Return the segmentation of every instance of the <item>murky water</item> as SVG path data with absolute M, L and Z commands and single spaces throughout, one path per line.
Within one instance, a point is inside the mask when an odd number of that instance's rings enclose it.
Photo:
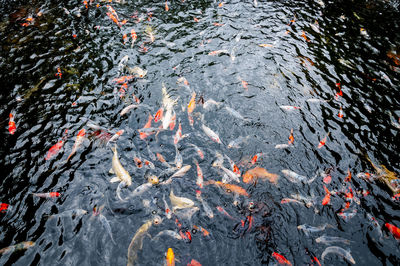
M 32 240 L 36 245 L 1 255 L 0 264 L 125 265 L 131 239 L 143 224 L 159 215 L 163 222 L 151 226 L 137 255 L 138 265 L 159 265 L 164 263 L 167 249 L 172 248 L 179 265 L 187 265 L 193 258 L 203 265 L 245 265 L 278 264 L 274 251 L 296 265 L 317 264 L 315 257 L 324 265 L 346 265 L 351 261 L 332 252 L 321 258 L 327 246 L 338 246 L 350 251 L 357 265 L 400 264 L 399 243 L 384 225 L 388 223 L 400 227 L 399 200 L 392 198 L 400 168 L 399 144 L 400 88 L 400 14 L 398 1 L 343 1 L 339 2 L 307 1 L 182 1 L 167 2 L 168 12 L 164 1 L 89 2 L 86 9 L 84 2 L 36 1 L 32 3 L 14 2 L 2 3 L 0 30 L 1 44 L 1 133 L 0 163 L 3 177 L 0 189 L 0 202 L 8 204 L 1 214 L 0 248 Z M 177 156 L 173 141 L 180 121 L 185 137 L 176 144 L 184 164 L 193 166 L 183 177 L 172 178 L 172 184 L 152 186 L 140 196 L 121 201 L 116 194 L 118 183 L 110 183 L 113 152 L 105 142 L 120 129 L 125 131 L 116 141 L 120 162 L 132 177 L 132 186 L 121 189 L 120 196 L 126 198 L 151 175 L 157 175 L 162 183 L 173 173 L 154 156 L 159 152 L 172 167 Z M 276 183 L 261 178 L 254 182 L 229 182 L 245 188 L 248 195 L 235 196 L 238 187 L 224 188 L 219 184 L 224 172 L 214 164 L 219 154 L 225 155 L 223 167 L 231 169 L 228 157 L 239 167 L 242 175 L 257 166 L 280 176 Z M 176 127 L 141 139 L 139 131 L 163 104 L 163 85 L 175 103 Z M 190 218 L 178 213 L 167 219 L 163 197 L 171 208 L 170 190 L 178 196 L 189 198 L 201 209 Z M 115 79 L 128 75 L 135 66 L 147 70 L 147 74 L 119 84 Z M 325 234 L 350 240 L 324 245 L 317 238 Z M 284 168 L 306 177 L 305 181 L 293 182 L 283 174 Z M 167 235 L 155 238 L 162 230 L 171 230 L 186 238 L 191 232 L 191 239 L 179 240 Z M 68 160 L 80 129 L 85 129 L 85 137 L 75 153 Z M 323 231 L 306 233 L 297 227 L 304 224 L 315 226 L 327 225 Z M 202 129 L 204 124 L 218 134 L 222 143 L 213 142 Z M 197 183 L 196 159 L 203 172 L 205 184 L 201 190 Z M 188 103 L 196 91 L 196 105 L 192 113 L 193 127 L 188 116 Z M 202 203 L 196 196 L 198 189 L 215 216 L 207 216 Z M 380 180 L 367 180 L 356 176 L 363 172 L 380 175 Z M 156 167 L 135 166 L 134 157 L 152 162 Z M 31 193 L 60 192 L 60 197 L 41 198 Z M 245 137 L 239 148 L 229 148 L 228 144 L 239 137 Z M 140 106 L 121 116 L 120 111 L 138 101 Z M 280 149 L 275 145 L 287 143 L 292 128 L 294 143 Z M 10 134 L 9 113 L 14 114 L 15 134 Z M 47 151 L 58 142 L 62 148 L 51 157 Z M 108 16 L 113 13 L 110 5 L 118 16 L 117 24 Z M 201 159 L 192 143 L 201 149 L 205 157 Z M 297 199 L 300 203 L 285 203 L 285 198 Z M 132 28 L 138 36 L 132 46 Z M 95 206 L 102 215 L 95 215 L 92 210 Z M 251 161 L 257 153 L 259 157 L 253 166 Z M 326 136 L 325 146 L 317 148 Z M 152 121 L 152 128 L 163 124 Z M 380 226 L 375 228 L 371 215 Z M 231 216 L 222 213 L 220 206 Z

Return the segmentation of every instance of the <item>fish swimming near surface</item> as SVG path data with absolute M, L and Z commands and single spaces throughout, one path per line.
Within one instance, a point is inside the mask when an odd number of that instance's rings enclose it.
M 85 140 L 85 136 L 86 132 L 84 128 L 79 131 L 74 144 L 71 152 L 66 161 L 67 161 L 75 154 L 77 150 L 83 142 Z
M 270 173 L 265 169 L 260 167 L 254 167 L 246 172 L 243 176 L 243 182 L 248 183 L 249 183 L 256 180 L 253 179 L 259 179 L 259 178 L 268 180 L 272 183 L 276 185 L 278 182 L 279 175 Z
M 138 255 L 138 251 L 142 249 L 143 245 L 143 241 L 146 235 L 150 235 L 147 232 L 153 224 L 155 225 L 159 225 L 162 221 L 161 217 L 157 215 L 154 218 L 149 220 L 142 225 L 137 231 L 132 239 L 128 248 L 128 255 L 127 253 L 128 261 L 127 266 L 132 266 L 136 264 L 136 262 Z
M 172 248 L 168 248 L 166 258 L 166 266 L 175 266 L 175 256 L 173 251 Z M 166 4 L 167 6 L 167 1 Z
M 328 236 L 324 234 L 316 239 L 315 238 L 316 243 L 322 243 L 326 245 L 332 244 L 333 243 L 337 243 L 350 244 L 351 241 L 340 237 L 330 236 Z
M 324 260 L 327 254 L 328 255 L 329 253 L 333 253 L 343 257 L 344 258 L 349 262 L 353 264 L 355 264 L 356 263 L 353 257 L 351 256 L 350 251 L 349 251 L 337 246 L 330 246 L 325 249 L 321 256 L 321 259 Z
M 249 197 L 249 195 L 245 189 L 237 185 L 231 184 L 227 184 L 220 181 L 209 180 L 209 181 L 204 182 L 204 185 L 213 184 L 220 187 L 224 188 L 228 193 L 235 193 L 244 196 Z
M 290 182 L 295 183 L 303 182 L 307 181 L 307 177 L 300 175 L 290 170 L 286 169 L 280 171 L 284 174 L 284 175 Z
M 211 138 L 211 140 L 220 144 L 222 143 L 217 133 L 216 133 L 208 127 L 203 124 L 202 123 L 202 128 L 206 135 Z
M 306 224 L 301 225 L 297 226 L 298 230 L 302 230 L 305 234 L 307 236 L 310 234 L 308 233 L 313 233 L 323 231 L 328 227 L 333 228 L 333 226 L 329 224 L 324 224 L 320 226 L 316 227 L 311 226 Z
M 175 196 L 173 191 L 171 188 L 170 195 L 170 199 L 171 203 L 173 206 L 173 211 L 177 209 L 190 208 L 194 206 L 195 204 L 193 201 L 187 198 Z
M 112 164 L 112 172 L 116 174 L 116 177 L 114 177 L 109 181 L 112 182 L 119 182 L 117 181 L 123 182 L 126 186 L 130 186 L 132 183 L 132 179 L 128 172 L 125 170 L 119 160 L 117 150 L 116 144 L 112 149 L 113 153 Z
M 9 124 L 8 122 L 9 127 L 8 129 L 10 134 L 12 135 L 15 134 L 16 130 L 16 124 L 14 120 L 15 114 L 16 113 L 12 112 L 9 115 Z

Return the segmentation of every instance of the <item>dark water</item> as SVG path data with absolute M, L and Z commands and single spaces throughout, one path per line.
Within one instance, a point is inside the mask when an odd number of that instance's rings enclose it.
M 277 252 L 296 265 L 308 265 L 314 255 L 325 265 L 345 265 L 349 262 L 331 253 L 322 262 L 321 255 L 327 246 L 316 242 L 316 238 L 324 234 L 350 239 L 350 244 L 330 244 L 350 250 L 357 265 L 396 265 L 400 263 L 399 243 L 383 224 L 389 223 L 400 227 L 399 201 L 392 199 L 393 193 L 384 183 L 377 181 L 368 182 L 355 176 L 361 172 L 376 172 L 367 157 L 377 166 L 383 165 L 397 174 L 400 169 L 399 150 L 400 82 L 399 59 L 389 53 L 400 54 L 400 14 L 398 1 L 227 1 L 220 7 L 213 1 L 170 1 L 168 13 L 163 1 L 130 1 L 110 4 L 127 23 L 120 28 L 107 16 L 106 2 L 92 2 L 87 10 L 82 2 L 37 1 L 33 2 L 3 1 L 0 26 L 1 48 L 0 74 L 1 80 L 1 172 L 0 201 L 11 206 L 1 215 L 0 248 L 26 241 L 35 241 L 35 247 L 0 256 L 0 264 L 83 265 L 126 265 L 129 243 L 140 226 L 157 214 L 163 218 L 162 224 L 149 228 L 152 236 L 163 230 L 179 230 L 174 219 L 166 219 L 162 197 L 168 198 L 171 188 L 176 194 L 196 201 L 200 209 L 190 220 L 179 218 L 183 231 L 192 232 L 192 242 L 165 237 L 158 239 L 145 238 L 138 260 L 140 265 L 162 265 L 168 248 L 173 248 L 178 265 L 186 265 L 192 258 L 204 265 L 245 265 L 278 264 L 271 254 Z M 154 186 L 140 197 L 122 203 L 116 197 L 117 183 L 109 183 L 112 151 L 97 140 L 87 122 L 94 123 L 114 133 L 121 129 L 126 130 L 117 142 L 120 161 L 133 178 L 133 186 L 122 190 L 123 196 L 146 181 L 146 172 L 166 178 L 162 173 L 167 169 L 148 152 L 161 153 L 171 165 L 176 157 L 173 139 L 176 129 L 141 139 L 137 130 L 145 125 L 149 114 L 154 115 L 162 104 L 161 88 L 164 83 L 172 99 L 180 97 L 174 108 L 184 134 L 190 134 L 177 145 L 185 163 L 193 166 L 185 176 L 174 180 L 171 186 Z M 205 216 L 202 205 L 196 198 L 196 168 L 192 158 L 199 160 L 206 180 L 221 180 L 221 172 L 211 165 L 217 152 L 229 156 L 240 168 L 242 174 L 254 166 L 247 164 L 256 153 L 264 154 L 257 165 L 281 176 L 277 184 L 260 180 L 255 184 L 239 183 L 251 196 L 239 196 L 237 207 L 233 204 L 234 196 L 211 184 L 202 188 L 202 195 L 214 212 L 213 220 Z M 325 195 L 323 178 L 318 174 L 331 167 L 332 182 L 324 185 L 331 191 L 344 191 L 351 187 L 356 198 L 345 212 L 356 213 L 353 218 L 345 220 L 338 215 L 345 206 L 343 193 L 333 194 L 329 205 L 321 205 Z M 119 70 L 118 63 L 127 54 L 129 67 L 138 66 L 148 71 L 146 77 L 129 82 L 125 97 L 119 97 L 119 86 L 112 79 L 129 74 Z M 206 110 L 198 103 L 193 113 L 194 127 L 190 126 L 186 110 L 192 92 L 224 104 Z M 281 173 L 284 168 L 309 178 L 319 175 L 313 183 L 292 183 Z M 281 204 L 281 200 L 294 194 L 315 198 L 310 208 L 298 203 Z M 92 208 L 105 205 L 101 212 L 109 222 L 116 245 L 114 245 L 98 217 L 92 215 Z M 62 150 L 49 160 L 45 160 L 47 150 L 62 139 L 65 129 L 69 130 Z M 133 93 L 149 108 L 138 108 L 122 118 L 119 111 L 134 102 Z M 201 114 L 205 124 L 219 134 L 223 144 L 213 143 L 202 131 Z M 303 224 L 315 226 L 330 224 L 324 231 L 306 235 L 296 227 Z M 77 135 L 83 127 L 88 137 L 67 163 Z M 135 155 L 155 163 L 156 169 L 138 169 L 132 160 Z M 248 136 L 247 142 L 238 149 L 227 149 L 227 143 L 241 136 Z M 59 192 L 61 196 L 55 199 L 42 199 L 31 195 L 37 192 Z M 295 143 L 288 149 L 275 149 L 276 144 L 286 143 L 293 127 Z M 16 131 L 13 136 L 7 131 L 10 112 L 15 112 Z M 74 209 L 88 210 L 86 215 L 50 216 Z M 382 238 L 366 215 L 374 216 L 384 232 Z M 205 160 L 200 160 L 190 143 L 204 150 Z M 130 32 L 133 27 L 139 38 L 132 49 Z M 282 104 L 302 107 L 290 112 L 281 109 Z M 318 150 L 318 142 L 330 132 L 325 146 Z M 205 238 L 194 226 L 205 228 L 211 235 Z M 229 218 L 216 210 L 221 205 L 234 219 Z M 235 117 L 226 106 L 242 114 L 245 120 Z M 154 32 L 155 41 L 151 44 L 145 32 Z M 176 81 L 181 77 L 186 77 L 189 87 Z M 348 169 L 352 174 L 351 182 L 344 182 Z M 334 98 L 338 91 L 339 82 L 344 95 Z M 253 223 L 250 229 L 245 217 L 252 216 Z M 217 55 L 208 55 L 214 50 L 227 50 Z M 58 67 L 62 73 L 62 79 L 55 76 Z M 337 117 L 341 107 L 345 117 Z M 129 37 L 123 45 L 123 33 Z M 326 101 L 308 102 L 312 98 Z M 35 19 L 31 22 L 24 20 L 30 16 Z M 226 159 L 224 166 L 230 169 Z

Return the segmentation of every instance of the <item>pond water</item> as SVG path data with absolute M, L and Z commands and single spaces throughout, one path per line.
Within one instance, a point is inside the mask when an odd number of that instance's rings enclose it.
M 400 145 L 400 22 L 399 1 L 173 1 L 2 1 L 0 29 L 1 130 L 0 155 L 1 179 L 0 250 L 0 265 L 126 265 L 161 265 L 165 263 L 167 250 L 171 247 L 178 265 L 249 265 L 278 264 L 309 265 L 398 265 L 400 261 L 398 236 L 395 226 L 400 227 L 399 197 Z M 118 170 L 117 159 L 133 179 L 130 186 L 110 181 Z M 195 208 L 171 210 L 183 203 L 170 196 L 172 192 L 194 202 Z M 171 177 L 179 169 L 191 168 L 182 176 Z M 121 111 L 133 104 L 137 105 L 121 116 Z M 140 194 L 135 189 L 145 183 Z M 198 167 L 202 170 L 203 180 L 199 176 Z M 155 184 L 146 183 L 151 176 Z M 113 159 L 113 146 L 118 153 Z

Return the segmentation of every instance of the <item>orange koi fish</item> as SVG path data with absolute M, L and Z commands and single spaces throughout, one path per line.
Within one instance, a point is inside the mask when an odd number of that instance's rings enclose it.
M 151 123 L 153 119 L 154 118 L 150 115 L 149 114 L 148 121 L 145 125 L 144 128 L 149 128 L 151 127 Z M 151 134 L 143 133 L 145 132 L 140 132 L 140 139 L 142 139 L 142 140 L 148 137 Z
M 117 18 L 112 14 L 108 12 L 105 14 L 114 22 L 120 27 L 121 27 L 121 25 Z
M 328 135 L 329 137 L 330 132 L 328 132 L 328 133 L 319 143 L 317 148 L 319 149 L 322 148 L 326 143 Z
M 137 35 L 134 29 L 131 29 L 131 36 L 132 42 L 131 47 L 133 47 L 135 42 L 137 39 Z
M 130 76 L 124 76 L 117 78 L 116 78 L 112 80 L 118 84 L 122 84 L 130 81 L 136 77 L 132 75 Z
M 195 17 L 193 18 L 195 22 L 199 22 L 199 19 Z
M 197 153 L 202 160 L 204 159 L 204 153 L 200 148 L 193 144 L 188 144 L 191 146 L 195 149 Z
M 290 134 L 288 142 L 288 145 L 290 145 L 294 143 L 293 129 L 292 127 Z
M 331 196 L 330 192 L 325 185 L 323 185 L 324 189 L 326 193 L 326 194 L 322 202 L 322 205 L 326 205 L 330 203 Z
M 162 106 L 156 113 L 154 117 L 154 122 L 156 123 L 161 120 L 162 120 L 163 116 L 164 109 Z
M 198 226 L 194 225 L 193 224 L 193 229 L 195 229 L 203 233 L 203 236 L 207 237 L 207 236 L 211 235 L 210 234 L 207 230 L 200 226 L 200 229 Z
M 341 106 L 338 114 L 339 119 L 340 118 L 343 118 L 344 116 L 343 111 Z
M 187 266 L 202 266 L 199 262 L 194 259 L 193 258 L 190 262 L 190 263 L 187 264 Z
M 255 179 L 256 178 L 268 179 L 271 182 L 275 184 L 277 184 L 279 176 L 276 174 L 269 173 L 266 169 L 259 167 L 254 167 L 254 168 L 247 171 L 243 176 L 243 182 L 248 183 L 249 183 Z
M 168 248 L 167 254 L 166 257 L 166 265 L 169 266 L 175 266 L 175 258 L 174 253 L 172 249 L 173 248 Z
M 60 80 L 62 77 L 62 73 L 60 68 L 58 66 L 57 70 L 57 74 L 56 72 L 55 76 L 58 76 Z
M 45 160 L 48 160 L 59 152 L 61 148 L 62 148 L 67 137 L 68 129 L 66 129 L 63 136 L 62 140 L 59 141 L 50 148 L 46 155 Z
M 37 197 L 44 198 L 56 198 L 60 196 L 60 193 L 58 192 L 49 192 L 47 193 L 32 193 L 32 195 Z
M 232 217 L 229 213 L 227 213 L 225 209 L 224 209 L 220 206 L 215 207 L 217 208 L 217 210 L 226 216 L 233 220 L 237 220 L 236 219 Z
M 342 87 L 341 88 L 341 84 L 340 82 L 335 84 L 336 86 L 339 90 L 340 91 L 335 94 L 335 99 L 338 100 L 339 96 L 343 96 Z
M 165 11 L 169 11 L 168 3 L 166 0 L 165 5 Z
M 252 163 L 253 165 L 257 162 L 260 157 L 261 159 L 262 153 L 258 153 L 254 156 L 253 157 L 251 161 L 251 165 Z
M 394 236 L 397 240 L 400 240 L 400 228 L 397 227 L 389 223 L 385 223 L 385 225 L 388 229 Z
M 83 2 L 83 3 L 86 9 L 88 9 L 88 2 L 85 0 Z
M 125 46 L 126 43 L 128 38 L 126 33 L 124 33 L 123 36 L 123 43 Z
M 284 256 L 279 254 L 275 252 L 273 252 L 272 255 L 278 262 L 281 265 L 290 265 L 290 266 L 292 265 L 290 261 L 287 260 Z
M 302 35 L 301 35 L 307 42 L 311 42 L 310 41 L 305 34 L 304 30 L 303 32 L 302 30 Z
M 247 90 L 248 90 L 248 83 L 246 81 L 242 80 L 241 79 L 241 83 L 244 89 Z
M 218 7 L 222 7 L 225 3 L 226 2 L 222 2 L 218 4 Z
M 12 135 L 15 134 L 16 130 L 16 125 L 14 119 L 15 113 L 11 112 L 9 115 L 9 121 L 8 125 L 9 125 L 8 129 L 10 134 Z
M 190 102 L 189 100 L 188 108 L 188 112 L 189 114 L 192 113 L 195 108 L 196 104 L 196 100 L 195 102 L 196 96 L 196 92 L 193 92 L 192 95 Z
M 249 197 L 249 195 L 245 189 L 237 185 L 231 184 L 227 184 L 223 183 L 220 181 L 208 180 L 210 181 L 204 182 L 205 185 L 212 184 L 219 186 L 223 188 L 229 193 L 229 192 L 233 192 L 237 194 Z
M 74 155 L 79 147 L 83 142 L 85 138 L 85 133 L 86 133 L 84 128 L 79 131 L 77 136 L 73 147 L 70 155 L 68 156 L 67 161 L 71 158 L 72 155 Z

